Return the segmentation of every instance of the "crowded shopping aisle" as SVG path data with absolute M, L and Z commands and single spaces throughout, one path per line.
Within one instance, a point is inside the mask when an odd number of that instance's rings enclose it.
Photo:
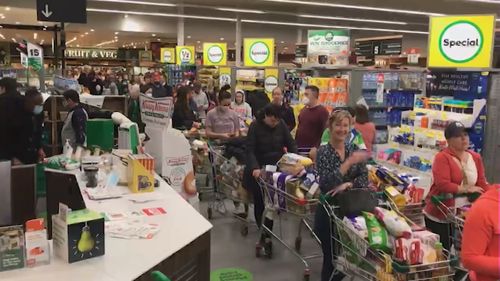
M 457 0 L 455 6 L 444 0 L 428 3 L 357 0 L 353 2 L 277 0 L 242 1 L 160 0 L 152 2 L 137 0 L 0 0 L 0 211 L 0 280 L 13 281 L 57 280 L 138 281 L 408 281 L 500 281 L 499 236 L 500 148 L 498 135 L 500 76 L 499 30 L 495 1 Z

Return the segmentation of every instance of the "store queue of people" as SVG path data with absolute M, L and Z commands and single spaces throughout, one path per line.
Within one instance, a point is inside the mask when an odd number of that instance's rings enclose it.
M 354 108 L 336 109 L 330 113 L 318 102 L 319 90 L 316 86 L 307 86 L 303 102 L 304 107 L 296 118 L 290 105 L 283 102 L 283 91 L 279 87 L 273 90 L 271 100 L 255 113 L 246 101 L 244 92 L 237 90 L 232 95 L 230 87 L 224 87 L 217 93 L 205 92 L 197 81 L 189 85 L 177 85 L 173 88 L 164 84 L 165 77 L 159 73 L 147 74 L 129 81 L 127 75 L 116 75 L 117 91 L 130 96 L 129 115 L 134 122 L 140 123 L 140 107 L 138 101 L 141 92 L 156 97 L 175 97 L 172 126 L 178 130 L 205 129 L 207 138 L 224 142 L 245 137 L 245 167 L 242 186 L 253 196 L 255 220 L 260 227 L 263 223 L 269 229 L 273 229 L 273 219 L 263 217 L 265 197 L 258 183 L 263 166 L 276 164 L 286 152 L 296 153 L 300 148 L 309 148 L 319 177 L 319 187 L 322 193 L 334 197 L 347 189 L 368 187 L 367 162 L 372 155 L 375 136 L 375 126 L 369 119 L 368 110 L 364 105 L 358 105 Z M 433 181 L 424 211 L 426 228 L 439 235 L 444 249 L 448 250 L 452 248 L 450 224 L 445 221 L 443 210 L 431 202 L 432 196 L 444 196 L 444 204 L 448 207 L 455 207 L 462 195 L 483 194 L 474 205 L 465 223 L 462 245 L 462 256 L 464 265 L 471 270 L 471 276 L 477 280 L 493 281 L 500 279 L 499 238 L 499 188 L 487 182 L 481 156 L 469 150 L 469 138 L 465 126 L 459 122 L 450 122 L 444 133 L 449 147 L 436 154 L 432 167 Z M 35 89 L 28 89 L 24 95 L 18 93 L 16 79 L 4 78 L 0 80 L 0 130 L 10 137 L 0 139 L 0 159 L 11 161 L 14 165 L 36 163 L 46 158 L 41 143 L 43 100 L 41 94 Z M 85 128 L 88 114 L 80 104 L 79 93 L 71 90 L 64 92 L 64 103 L 69 112 L 62 129 L 61 138 L 70 140 L 72 146 L 85 145 Z M 315 216 L 314 230 L 321 242 L 323 253 L 322 281 L 342 280 L 344 276 L 335 270 L 332 234 L 335 230 L 325 211 L 318 207 Z M 101 84 L 89 68 L 84 68 L 79 78 L 84 87 L 91 86 L 90 93 L 98 93 Z M 259 241 L 268 247 L 272 247 L 271 237 L 265 231 Z M 297 132 L 294 139 L 291 132 L 297 127 Z M 241 129 L 248 125 L 247 133 Z

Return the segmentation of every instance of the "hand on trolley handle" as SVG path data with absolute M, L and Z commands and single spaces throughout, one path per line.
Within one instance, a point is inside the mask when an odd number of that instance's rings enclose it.
M 334 188 L 325 194 L 332 197 L 333 197 L 337 194 L 344 191 L 349 189 L 353 187 L 353 184 L 350 182 L 346 182 Z

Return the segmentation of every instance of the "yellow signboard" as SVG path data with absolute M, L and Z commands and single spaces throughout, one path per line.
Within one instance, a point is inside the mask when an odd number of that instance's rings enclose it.
M 221 89 L 224 85 L 231 85 L 231 68 L 229 67 L 220 67 L 219 70 L 219 85 Z
M 207 66 L 225 66 L 227 63 L 227 44 L 225 43 L 204 43 L 203 46 L 203 64 Z
M 274 38 L 244 38 L 244 65 L 252 67 L 266 67 L 274 65 Z
M 277 87 L 278 87 L 278 82 L 279 72 L 277 68 L 266 68 L 265 71 L 265 76 L 264 85 L 265 91 L 268 95 L 272 95 L 272 91 Z M 270 99 L 272 99 L 271 96 Z
M 175 62 L 175 49 L 173 48 L 161 48 L 161 54 L 160 61 L 163 63 L 174 64 Z
M 176 49 L 176 64 L 181 65 L 194 65 L 195 63 L 195 50 L 194 46 L 177 46 Z
M 446 67 L 469 68 L 487 68 L 491 67 L 493 48 L 493 43 L 495 24 L 496 19 L 494 15 L 463 15 L 459 16 L 430 17 L 429 51 L 428 60 L 428 67 Z

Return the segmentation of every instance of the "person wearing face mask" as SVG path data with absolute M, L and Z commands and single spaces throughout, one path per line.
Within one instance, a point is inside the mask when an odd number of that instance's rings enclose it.
M 322 194 L 328 194 L 334 197 L 340 192 L 350 188 L 363 188 L 368 186 L 368 172 L 366 166 L 366 162 L 370 155 L 364 151 L 358 151 L 355 145 L 347 143 L 346 140 L 350 135 L 353 119 L 349 112 L 344 110 L 337 110 L 332 113 L 328 120 L 328 125 L 330 132 L 330 141 L 326 144 L 319 147 L 317 154 L 317 162 L 316 166 L 319 178 L 319 187 Z M 324 208 L 317 208 L 315 215 L 315 222 L 314 231 L 320 240 L 323 253 L 323 263 L 321 275 L 321 281 L 339 281 L 344 279 L 344 274 L 335 271 L 332 254 L 335 247 L 331 248 L 334 241 L 332 237 L 336 228 L 332 224 L 331 220 Z
M 21 129 L 17 132 L 18 136 L 18 140 L 16 146 L 12 148 L 15 152 L 16 158 L 23 164 L 34 164 L 43 160 L 46 156 L 42 147 L 41 141 L 43 128 L 43 99 L 41 93 L 34 88 L 30 88 L 25 92 L 24 101 L 24 110 L 21 121 L 22 125 Z
M 298 118 L 298 126 L 296 136 L 297 145 L 301 148 L 315 148 L 319 147 L 324 129 L 326 128 L 326 124 L 329 117 L 329 113 L 327 109 L 319 103 L 319 89 L 315 86 L 307 86 L 302 102 L 305 106 L 301 111 Z
M 486 179 L 481 156 L 474 152 L 469 150 L 469 136 L 464 125 L 460 122 L 452 121 L 446 128 L 444 134 L 448 144 L 447 148 L 435 155 L 432 167 L 433 182 L 429 192 L 426 198 L 426 206 L 424 210 L 426 228 L 439 235 L 444 249 L 450 250 L 452 244 L 450 240 L 451 235 L 451 224 L 446 220 L 445 211 L 432 202 L 432 196 L 443 196 L 447 199 L 442 202 L 449 208 L 454 208 L 460 199 L 454 199 L 456 194 L 462 194 L 483 193 L 490 187 Z
M 158 98 L 167 97 L 167 90 L 161 83 L 161 75 L 159 72 L 155 72 L 153 75 L 153 82 L 151 85 L 152 93 L 152 97 L 154 98 Z
M 286 125 L 281 118 L 280 107 L 272 104 L 267 104 L 259 113 L 256 120 L 250 126 L 247 137 L 246 150 L 246 163 L 243 180 L 244 186 L 249 192 L 253 194 L 255 220 L 259 227 L 264 223 L 266 227 L 272 230 L 273 226 L 273 220 L 266 217 L 263 221 L 264 201 L 262 190 L 257 181 L 261 175 L 261 169 L 267 165 L 276 165 L 286 151 L 290 153 L 297 153 L 297 146 Z M 265 255 L 272 255 L 272 243 L 269 234 L 264 232 L 260 239 L 260 243 L 264 245 Z
M 85 109 L 81 106 L 78 92 L 74 90 L 68 90 L 63 94 L 64 98 L 63 104 L 68 110 L 68 114 L 64 122 L 63 127 L 61 133 L 61 139 L 64 144 L 68 140 L 70 144 L 75 150 L 77 146 L 85 146 L 86 142 L 86 124 L 88 119 L 88 115 Z
M 218 98 L 219 104 L 215 109 L 207 113 L 205 124 L 207 137 L 212 138 L 210 139 L 228 140 L 232 138 L 240 136 L 240 127 L 239 118 L 237 114 L 231 108 L 231 94 L 227 92 L 220 93 Z
M 296 124 L 295 116 L 292 108 L 288 104 L 284 102 L 284 97 L 282 89 L 280 87 L 276 87 L 272 92 L 272 103 L 280 107 L 281 116 L 283 120 L 289 129 L 289 131 L 291 131 L 295 128 Z

